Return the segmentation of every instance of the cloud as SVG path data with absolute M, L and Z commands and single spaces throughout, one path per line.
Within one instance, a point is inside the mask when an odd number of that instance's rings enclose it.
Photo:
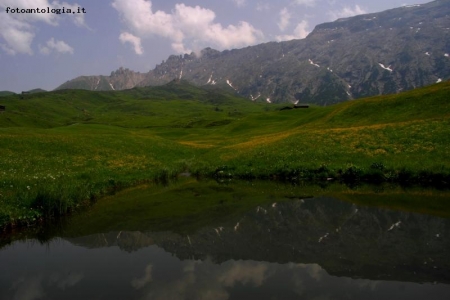
M 33 9 L 39 8 L 60 9 L 64 8 L 67 9 L 78 10 L 79 4 L 70 4 L 65 2 L 42 0 L 36 0 L 32 1 L 26 0 L 2 0 L 0 3 L 0 47 L 7 53 L 12 55 L 19 54 L 25 54 L 32 55 L 33 51 L 31 47 L 35 34 L 37 24 L 43 23 L 52 26 L 59 26 L 59 21 L 65 18 L 69 18 L 78 26 L 86 26 L 84 19 L 84 14 L 64 14 L 42 13 L 6 13 L 6 8 Z M 5 42 L 1 44 L 1 38 Z
M 49 284 L 52 285 L 56 285 L 59 289 L 64 290 L 67 288 L 72 287 L 79 283 L 84 277 L 84 274 L 79 272 L 74 272 L 76 273 L 70 273 L 65 277 L 57 273 L 51 275 L 49 279 Z
M 157 300 L 168 299 L 178 300 L 185 299 L 214 300 L 225 300 L 230 298 L 229 290 L 237 286 L 238 288 L 249 285 L 256 287 L 261 287 L 273 273 L 270 272 L 271 265 L 265 263 L 246 261 L 229 261 L 219 265 L 216 265 L 208 261 L 183 261 L 182 272 L 176 272 L 171 279 L 162 281 L 155 275 L 153 280 L 151 275 L 152 271 L 151 267 L 147 266 L 143 279 L 134 279 L 132 285 L 144 294 L 146 299 L 153 299 Z
M 309 276 L 317 281 L 320 281 L 325 273 L 326 275 L 326 272 L 320 265 L 316 264 L 297 264 L 291 263 L 288 267 L 295 269 L 300 269 L 305 271 Z
M 14 282 L 12 287 L 13 288 L 9 289 L 14 291 L 14 299 L 21 300 L 33 300 L 42 299 L 45 295 L 44 290 L 42 285 L 43 277 L 41 275 L 28 278 L 21 278 Z
M 276 37 L 276 40 L 279 41 L 285 41 L 295 39 L 302 39 L 306 37 L 309 33 L 310 32 L 307 28 L 309 27 L 308 21 L 304 20 L 299 23 L 298 24 L 294 30 L 292 35 L 280 35 Z
M 261 286 L 266 278 L 266 274 L 268 269 L 267 265 L 262 264 L 258 264 L 247 262 L 235 262 L 226 270 L 218 276 L 218 281 L 226 287 L 231 287 L 238 283 L 245 285 L 252 282 L 254 286 Z
M 140 38 L 135 36 L 130 33 L 126 32 L 120 34 L 119 38 L 122 43 L 128 43 L 132 44 L 133 47 L 136 54 L 141 55 L 143 54 L 143 49 L 141 44 L 141 40 Z
M 279 22 L 277 24 L 280 30 L 283 31 L 284 31 L 289 24 L 290 23 L 291 15 L 288 10 L 287 8 L 283 8 L 280 12 L 279 14 L 280 18 Z
M 199 6 L 192 7 L 184 4 L 176 4 L 174 9 L 170 14 L 163 11 L 153 11 L 151 1 L 139 0 L 116 0 L 111 4 L 119 13 L 122 20 L 133 34 L 133 35 L 142 39 L 157 36 L 165 38 L 172 42 L 172 48 L 179 53 L 187 53 L 193 51 L 190 49 L 198 50 L 203 47 L 210 46 L 221 49 L 225 49 L 233 47 L 242 47 L 254 44 L 263 40 L 263 35 L 261 31 L 257 30 L 247 22 L 240 22 L 236 25 L 223 26 L 219 23 L 214 22 L 216 15 L 212 10 L 206 9 Z
M 32 41 L 35 35 L 32 31 L 32 26 L 27 23 L 14 19 L 9 15 L 5 13 L 0 13 L 0 36 L 7 44 L 1 44 L 2 49 L 9 54 L 12 55 L 19 53 L 32 55 L 33 53 L 31 46 Z
M 63 41 L 58 41 L 56 40 L 52 37 L 51 39 L 47 41 L 46 46 L 40 46 L 40 52 L 43 54 L 47 55 L 54 51 L 58 53 L 68 53 L 72 54 L 74 53 L 74 49 Z
M 315 5 L 317 1 L 318 0 L 293 0 L 292 3 L 298 5 L 308 6 L 311 7 Z
M 152 268 L 153 268 L 152 264 L 148 264 L 145 270 L 145 273 L 143 277 L 138 279 L 136 278 L 132 280 L 131 285 L 136 289 L 140 289 L 147 285 L 148 283 L 152 282 Z
M 341 10 L 331 11 L 327 14 L 330 16 L 331 20 L 335 20 L 341 18 L 345 18 L 357 15 L 366 14 L 367 12 L 366 10 L 362 8 L 358 5 L 355 5 L 353 8 L 348 6 L 343 7 Z
M 14 295 L 13 299 L 22 300 L 35 300 L 48 298 L 45 292 L 46 288 L 55 286 L 64 291 L 67 288 L 72 287 L 79 283 L 84 277 L 84 273 L 71 273 L 66 276 L 56 273 L 49 276 L 41 274 L 35 276 L 31 276 L 26 278 L 20 278 L 12 283 L 12 287 L 9 289 Z

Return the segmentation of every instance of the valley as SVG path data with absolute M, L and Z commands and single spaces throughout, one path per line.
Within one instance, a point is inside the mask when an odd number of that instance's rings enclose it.
M 0 1 L 0 299 L 162 299 L 450 299 L 450 108 L 450 0 L 394 1 L 334 1 L 324 0 L 244 1 L 159 1 L 155 0 L 65 1 L 33 1 L 47 7 L 47 14 L 36 14 L 31 0 Z M 65 8 L 84 7 L 80 14 L 50 14 Z
M 448 186 L 450 173 L 449 158 L 449 102 L 450 84 L 446 82 L 399 94 L 357 100 L 326 107 L 312 106 L 306 109 L 287 109 L 285 104 L 254 103 L 217 88 L 197 87 L 185 81 L 173 81 L 167 85 L 108 92 L 94 92 L 79 90 L 68 90 L 2 97 L 2 103 L 7 110 L 0 115 L 1 159 L 1 221 L 4 226 L 38 221 L 45 217 L 63 214 L 79 206 L 120 189 L 153 181 L 166 181 L 184 172 L 196 177 L 297 180 L 356 182 L 386 182 L 440 186 Z

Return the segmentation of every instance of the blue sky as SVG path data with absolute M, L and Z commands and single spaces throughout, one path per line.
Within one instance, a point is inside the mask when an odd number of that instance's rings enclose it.
M 351 0 L 280 0 L 276 1 L 260 0 L 152 0 L 8 0 L 0 0 L 0 90 L 8 90 L 18 92 L 35 88 L 51 90 L 66 81 L 82 75 L 108 75 L 119 67 L 123 67 L 145 73 L 170 55 L 200 50 L 208 46 L 220 50 L 244 47 L 270 41 L 279 41 L 305 37 L 318 24 L 358 14 L 377 12 L 404 5 L 419 4 L 429 2 L 421 0 L 383 0 L 373 1 Z M 86 13 L 59 14 L 35 13 L 27 14 L 6 12 L 8 7 L 12 9 L 28 9 L 41 8 L 78 10 L 78 6 L 85 9 Z

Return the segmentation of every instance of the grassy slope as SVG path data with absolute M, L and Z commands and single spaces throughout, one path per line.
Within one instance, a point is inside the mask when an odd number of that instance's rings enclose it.
M 0 97 L 13 95 L 16 93 L 9 91 L 0 91 Z
M 251 175 L 262 176 L 270 174 L 283 174 L 287 176 L 298 176 L 298 172 L 308 173 L 307 176 L 334 177 L 350 168 L 357 173 L 379 175 L 395 177 L 402 171 L 407 177 L 410 172 L 415 172 L 417 176 L 421 171 L 448 174 L 450 153 L 448 146 L 450 142 L 450 129 L 449 125 L 450 105 L 448 98 L 450 94 L 450 84 L 444 83 L 398 95 L 377 97 L 368 99 L 348 102 L 326 108 L 318 107 L 253 115 L 222 128 L 216 133 L 228 138 L 204 157 L 206 161 L 219 157 L 229 173 L 243 175 L 251 171 Z M 213 143 L 208 141 L 209 136 L 205 136 L 203 143 Z M 192 139 L 192 144 L 200 141 Z
M 219 176 L 265 177 L 270 176 L 319 178 L 336 177 L 351 179 L 434 180 L 447 180 L 450 168 L 450 153 L 449 104 L 450 86 L 447 82 L 398 95 L 378 97 L 343 103 L 335 106 L 279 111 L 280 106 L 249 102 L 215 90 L 200 89 L 181 82 L 173 82 L 166 86 L 154 88 L 142 88 L 116 92 L 94 92 L 78 90 L 66 90 L 43 93 L 2 97 L 2 105 L 8 106 L 8 111 L 0 116 L 0 202 L 0 224 L 28 221 L 57 213 L 63 213 L 87 199 L 92 199 L 120 188 L 156 178 L 164 178 L 187 169 L 195 173 Z

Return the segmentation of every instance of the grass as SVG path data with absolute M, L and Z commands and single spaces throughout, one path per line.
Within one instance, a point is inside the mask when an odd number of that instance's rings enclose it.
M 0 91 L 0 97 L 12 95 L 16 94 L 15 93 L 10 91 Z
M 81 90 L 69 90 L 2 97 L 0 103 L 8 108 L 0 117 L 0 227 L 34 223 L 39 220 L 68 212 L 79 206 L 88 205 L 91 201 L 124 188 L 156 180 L 165 181 L 179 173 L 187 170 L 198 176 L 221 177 L 325 180 L 329 178 L 349 182 L 355 181 L 417 183 L 431 185 L 448 186 L 450 179 L 450 101 L 450 83 L 446 82 L 396 95 L 383 96 L 347 102 L 332 106 L 279 111 L 285 106 L 251 102 L 218 90 L 194 87 L 184 82 L 173 82 L 165 86 L 113 92 L 93 92 Z

